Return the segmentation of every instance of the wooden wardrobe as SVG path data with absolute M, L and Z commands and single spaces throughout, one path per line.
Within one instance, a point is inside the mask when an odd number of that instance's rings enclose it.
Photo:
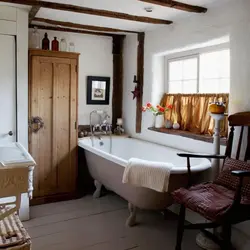
M 29 51 L 29 149 L 30 153 L 34 158 L 37 164 L 34 173 L 34 192 L 33 204 L 38 204 L 74 198 L 76 191 L 77 163 L 77 129 L 78 125 L 77 120 L 78 92 L 78 62 L 79 54 L 75 53 L 61 52 L 56 52 L 33 49 Z

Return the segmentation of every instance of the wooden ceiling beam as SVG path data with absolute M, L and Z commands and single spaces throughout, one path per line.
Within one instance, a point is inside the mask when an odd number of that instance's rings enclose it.
M 133 33 L 138 34 L 139 32 L 127 30 L 119 29 L 104 27 L 88 25 L 86 25 L 75 23 L 60 21 L 48 19 L 42 18 L 34 18 L 33 21 L 45 23 L 53 25 L 67 27 L 80 29 L 96 31 L 101 32 L 114 32 L 114 33 L 118 32 Z
M 33 20 L 40 9 L 41 8 L 37 6 L 33 6 L 29 13 L 29 23 L 33 22 L 31 21 Z
M 92 15 L 107 17 L 111 18 L 120 19 L 139 22 L 155 24 L 163 24 L 168 25 L 172 23 L 172 21 L 142 16 L 131 15 L 126 13 L 116 12 L 106 10 L 89 8 L 80 6 L 51 2 L 44 1 L 28 0 L 0 0 L 0 2 L 19 4 L 32 6 L 36 6 L 44 8 L 59 10 L 63 11 L 67 11 L 85 14 Z
M 188 4 L 176 1 L 168 0 L 139 0 L 139 1 L 152 4 L 159 5 L 166 7 L 172 8 L 184 11 L 198 13 L 205 13 L 207 12 L 207 8 L 202 7 Z
M 29 13 L 29 24 L 30 24 L 37 14 L 40 9 L 40 7 L 38 6 L 32 6 L 32 7 Z
M 39 25 L 30 24 L 29 27 L 29 28 L 33 28 L 37 27 L 38 29 L 47 30 L 57 31 L 64 32 L 69 32 L 83 34 L 93 35 L 100 36 L 104 36 L 113 37 L 114 35 L 115 34 L 108 33 L 94 32 L 85 30 L 73 29 L 62 27 L 55 27 L 51 26 Z

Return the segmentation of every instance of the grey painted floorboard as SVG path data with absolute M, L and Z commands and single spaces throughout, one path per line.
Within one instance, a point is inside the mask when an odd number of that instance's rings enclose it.
M 125 223 L 128 214 L 127 207 L 127 203 L 119 197 L 115 195 L 108 195 L 94 200 L 91 196 L 87 196 L 81 199 L 38 206 L 31 207 L 31 220 L 24 223 L 32 239 L 32 250 L 122 250 L 174 250 L 177 221 L 177 217 L 169 212 L 168 220 L 164 220 L 162 214 L 148 211 L 138 211 L 138 225 L 132 228 L 126 228 Z M 196 250 L 201 249 L 196 246 L 195 241 L 196 231 L 185 231 L 185 235 L 183 245 L 183 250 Z

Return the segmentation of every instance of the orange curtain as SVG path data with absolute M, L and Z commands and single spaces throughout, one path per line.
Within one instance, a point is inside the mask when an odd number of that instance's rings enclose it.
M 228 110 L 228 106 L 229 94 L 167 94 L 167 93 L 163 95 L 160 105 L 165 106 L 171 104 L 173 105 L 173 109 L 165 113 L 165 119 L 171 120 L 173 122 L 178 122 L 181 126 L 181 130 L 189 131 L 198 134 L 207 134 L 212 135 L 214 130 L 214 120 L 210 117 L 208 109 L 210 103 L 216 101 L 225 102 L 226 108 L 226 113 Z M 228 124 L 227 117 L 225 117 L 224 121 L 221 122 L 221 136 L 226 137 L 228 132 Z

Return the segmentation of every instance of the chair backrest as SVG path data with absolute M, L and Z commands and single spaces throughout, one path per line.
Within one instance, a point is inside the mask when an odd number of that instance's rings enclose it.
M 232 156 L 233 144 L 235 135 L 234 130 L 235 132 L 235 127 L 240 127 L 240 131 L 238 143 L 236 151 L 236 156 L 234 157 L 238 160 L 240 159 L 243 142 L 247 145 L 245 146 L 246 150 L 243 159 L 241 159 L 245 161 L 250 160 L 250 112 L 243 112 L 239 113 L 236 113 L 232 115 L 230 115 L 228 119 L 229 123 L 230 128 L 231 127 L 229 136 L 225 155 L 230 158 L 232 158 Z M 244 133 L 245 131 L 246 129 L 246 134 Z M 243 139 L 244 136 L 244 141 Z

